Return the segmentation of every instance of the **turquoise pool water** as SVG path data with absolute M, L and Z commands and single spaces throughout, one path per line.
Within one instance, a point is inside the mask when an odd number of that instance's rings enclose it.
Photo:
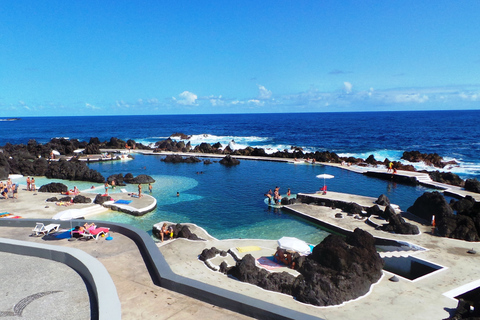
M 225 167 L 213 159 L 214 163 L 208 166 L 202 163 L 190 164 L 174 164 L 161 162 L 162 156 L 150 156 L 136 155 L 135 160 L 126 162 L 90 163 L 90 168 L 97 170 L 105 177 L 116 173 L 148 174 L 157 181 L 153 184 L 153 195 L 159 203 L 155 210 L 141 217 L 136 217 L 118 212 L 111 212 L 94 217 L 100 219 L 131 224 L 149 232 L 155 223 L 165 220 L 177 223 L 187 222 L 194 223 L 204 228 L 213 236 L 219 239 L 240 238 L 278 239 L 284 236 L 295 236 L 315 245 L 327 236 L 328 232 L 309 222 L 293 216 L 282 210 L 274 210 L 265 205 L 263 194 L 279 185 L 282 194 L 289 188 L 294 192 L 313 192 L 323 185 L 323 181 L 314 177 L 319 174 L 328 173 L 336 177 L 327 181 L 329 190 L 376 197 L 383 193 L 405 211 L 422 194 L 430 189 L 422 187 L 415 187 L 400 185 L 335 168 L 321 166 L 301 165 L 259 161 L 241 161 L 240 165 L 232 167 Z M 59 181 L 71 188 L 75 185 L 81 190 L 90 190 L 92 183 L 73 181 Z M 43 178 L 37 178 L 37 186 L 54 181 Z M 137 192 L 137 185 L 126 185 L 127 191 Z M 103 193 L 103 185 L 94 184 L 98 193 Z M 180 192 L 180 197 L 176 197 L 176 192 Z

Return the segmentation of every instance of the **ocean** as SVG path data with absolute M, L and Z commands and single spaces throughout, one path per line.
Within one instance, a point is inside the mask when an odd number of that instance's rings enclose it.
M 399 161 L 403 152 L 417 150 L 423 153 L 437 153 L 446 160 L 456 160 L 458 164 L 444 169 L 466 178 L 480 178 L 480 129 L 477 123 L 480 118 L 480 111 L 412 111 L 406 112 L 323 113 L 271 114 L 112 116 L 78 117 L 41 117 L 23 118 L 17 121 L 0 121 L 0 145 L 26 143 L 31 139 L 43 144 L 58 136 L 88 141 L 95 136 L 104 142 L 114 136 L 124 140 L 132 139 L 138 142 L 151 145 L 176 133 L 191 135 L 190 141 L 194 145 L 204 142 L 214 143 L 220 142 L 224 147 L 233 140 L 237 149 L 249 146 L 265 148 L 270 153 L 296 146 L 308 151 L 330 151 L 340 155 L 365 158 L 372 154 L 379 160 L 389 159 Z M 106 177 L 118 173 L 147 174 L 156 179 L 153 192 L 158 201 L 158 209 L 142 217 L 135 217 L 120 213 L 109 213 L 96 218 L 133 224 L 149 232 L 154 223 L 165 220 L 173 222 L 190 222 L 198 224 L 219 239 L 244 238 L 278 239 L 282 236 L 295 236 L 316 244 L 329 234 L 317 226 L 280 210 L 273 210 L 264 205 L 263 194 L 279 185 L 284 194 L 289 187 L 294 192 L 315 192 L 323 182 L 314 177 L 325 172 L 336 177 L 327 182 L 329 190 L 378 197 L 382 192 L 405 211 L 423 193 L 430 190 L 424 187 L 405 186 L 329 167 L 257 161 L 241 161 L 240 165 L 228 168 L 215 162 L 211 165 L 197 164 L 171 164 L 160 161 L 164 157 L 136 155 L 135 160 L 125 162 L 93 163 L 88 165 Z M 87 190 L 92 183 L 61 181 L 71 187 L 75 185 Z M 438 170 L 419 163 L 414 165 L 419 169 Z M 48 183 L 45 178 L 39 178 L 36 184 Z M 135 186 L 127 186 L 128 190 L 135 191 Z M 180 197 L 175 197 L 178 190 Z

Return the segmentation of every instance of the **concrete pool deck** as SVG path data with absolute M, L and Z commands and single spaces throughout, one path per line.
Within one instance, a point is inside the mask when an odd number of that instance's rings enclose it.
M 412 219 L 406 221 L 418 226 L 422 233 L 414 236 L 392 234 L 377 230 L 363 221 L 347 215 L 340 219 L 334 217 L 339 210 L 315 205 L 299 204 L 285 206 L 290 211 L 347 231 L 362 228 L 375 236 L 410 243 L 428 249 L 424 251 L 406 252 L 383 252 L 381 256 L 411 256 L 445 267 L 441 270 L 413 281 L 403 278 L 397 283 L 388 280 L 393 274 L 385 270 L 384 276 L 372 289 L 368 295 L 340 306 L 316 307 L 299 303 L 289 296 L 264 290 L 232 279 L 210 269 L 197 258 L 203 249 L 214 247 L 225 250 L 240 247 L 256 246 L 261 250 L 239 253 L 240 257 L 250 252 L 255 258 L 273 255 L 278 244 L 273 240 L 240 239 L 220 240 L 212 238 L 200 227 L 192 226 L 192 231 L 208 241 L 195 242 L 183 239 L 172 240 L 157 244 L 158 249 L 173 273 L 189 281 L 215 288 L 221 292 L 229 292 L 249 298 L 253 305 L 260 303 L 271 305 L 288 319 L 288 310 L 293 311 L 291 318 L 348 319 L 368 318 L 373 319 L 394 319 L 417 318 L 442 319 L 448 317 L 450 312 L 456 308 L 457 301 L 443 294 L 454 291 L 458 293 L 469 290 L 460 287 L 471 285 L 470 289 L 480 286 L 480 271 L 477 267 L 480 256 L 466 253 L 470 248 L 480 252 L 480 244 L 437 237 L 430 234 L 431 228 Z M 116 287 L 121 304 L 123 318 L 189 319 L 200 316 L 212 319 L 246 319 L 249 317 L 214 305 L 215 301 L 207 303 L 161 287 L 153 282 L 137 243 L 121 233 L 112 232 L 113 240 L 70 241 L 66 240 L 48 241 L 29 236 L 34 226 L 33 220 L 31 228 L 0 227 L 0 237 L 37 243 L 75 248 L 86 252 L 105 266 Z M 1 200 L 2 209 L 27 218 L 51 218 L 53 209 L 47 208 L 41 194 L 34 195 L 25 191 L 20 193 L 18 200 Z M 25 268 L 16 273 L 0 273 L 0 282 L 28 279 L 34 281 L 35 274 Z M 355 202 L 355 196 L 328 192 L 327 196 L 343 197 Z M 5 210 L 3 204 L 14 205 L 14 210 Z M 295 272 L 284 267 L 273 271 Z M 223 259 L 217 257 L 211 263 L 220 264 Z M 361 197 L 368 204 L 375 198 Z M 42 262 L 36 261 L 36 269 L 42 268 Z M 24 288 L 23 296 L 28 296 L 30 289 Z M 21 260 L 15 263 L 25 264 L 29 261 L 16 257 Z M 233 260 L 227 257 L 226 262 L 231 265 Z M 1 264 L 7 268 L 11 269 L 13 265 Z M 34 302 L 49 301 L 45 298 Z M 39 291 L 32 290 L 31 295 Z
M 84 204 L 78 204 L 56 205 L 55 202 L 47 202 L 46 199 L 53 197 L 61 198 L 67 196 L 56 193 L 48 193 L 27 191 L 25 185 L 20 185 L 18 195 L 18 199 L 11 198 L 7 199 L 0 199 L 0 213 L 4 212 L 8 212 L 15 216 L 20 216 L 23 218 L 39 218 L 50 219 L 57 214 L 63 211 L 74 209 L 81 211 L 78 218 L 83 217 L 88 218 L 95 217 L 95 214 L 106 212 L 112 206 L 116 207 L 114 211 L 119 211 L 128 212 L 134 215 L 151 211 L 156 207 L 157 203 L 156 199 L 148 194 L 143 195 L 141 198 L 136 198 L 125 192 L 120 192 L 120 187 L 117 188 L 118 192 L 108 194 L 116 201 L 121 200 L 132 201 L 128 204 L 116 204 L 113 202 L 107 202 L 104 207 L 93 202 L 98 193 L 92 193 L 83 191 L 79 194 L 91 199 L 92 203 Z

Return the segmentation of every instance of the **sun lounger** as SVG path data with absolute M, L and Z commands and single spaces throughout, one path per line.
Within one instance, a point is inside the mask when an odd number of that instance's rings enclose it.
M 80 239 L 83 239 L 88 240 L 93 239 L 98 240 L 99 237 L 103 235 L 107 235 L 109 232 L 109 228 L 99 227 L 97 227 L 97 228 L 89 230 L 84 230 L 83 232 L 75 231 L 72 232 L 72 237 Z
M 46 226 L 42 223 L 36 223 L 36 224 L 35 228 L 32 231 L 32 235 L 38 236 L 41 235 L 46 235 L 59 230 L 60 224 L 50 224 Z
M 100 236 L 108 234 L 109 230 L 109 228 L 99 227 L 96 228 L 91 230 L 86 230 L 85 234 L 87 235 L 91 235 L 96 241 Z

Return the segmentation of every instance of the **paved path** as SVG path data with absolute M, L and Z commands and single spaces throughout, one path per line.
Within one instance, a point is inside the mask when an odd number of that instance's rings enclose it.
M 165 289 L 154 285 L 151 279 L 136 245 L 132 240 L 118 233 L 111 233 L 113 240 L 108 242 L 104 239 L 85 241 L 70 241 L 66 239 L 55 241 L 46 241 L 39 237 L 30 237 L 31 229 L 26 228 L 0 227 L 0 237 L 64 246 L 73 247 L 84 251 L 100 261 L 107 269 L 115 284 L 122 307 L 122 319 L 212 319 L 250 319 L 250 318 L 194 299 Z M 68 267 L 60 264 L 60 269 L 51 269 L 49 260 L 39 259 L 32 266 L 30 257 L 19 256 L 13 265 L 4 263 L 4 256 L 0 255 L 0 282 L 2 286 L 2 291 L 5 291 L 5 284 L 12 283 L 19 283 L 18 288 L 21 292 L 16 295 L 6 303 L 0 302 L 0 311 L 9 310 L 14 306 L 12 304 L 24 297 L 38 292 L 43 285 L 33 285 L 37 280 L 39 275 L 57 278 L 57 280 L 50 285 L 45 286 L 50 290 L 58 290 L 70 286 L 68 280 L 73 271 Z M 72 308 L 72 310 L 89 310 L 84 301 L 78 304 L 74 298 L 65 302 L 63 308 Z M 55 303 L 45 297 L 37 300 L 46 301 L 44 307 L 55 307 Z M 67 316 L 56 318 L 47 316 L 44 318 L 55 319 L 76 319 L 80 317 Z M 79 292 L 79 296 L 83 295 L 82 290 L 74 288 L 72 283 L 72 293 Z M 31 317 L 23 316 L 24 319 L 43 319 L 37 315 Z M 31 306 L 35 311 L 46 310 L 32 304 Z M 58 273 L 71 270 L 64 277 Z M 25 266 L 24 268 L 16 268 L 15 264 Z M 80 277 L 81 283 L 75 284 L 85 287 Z M 41 281 L 48 281 L 48 278 L 41 278 Z M 89 319 L 91 318 L 81 316 L 80 319 Z M 4 274 L 5 269 L 10 271 Z M 61 296 L 57 294 L 56 299 Z

